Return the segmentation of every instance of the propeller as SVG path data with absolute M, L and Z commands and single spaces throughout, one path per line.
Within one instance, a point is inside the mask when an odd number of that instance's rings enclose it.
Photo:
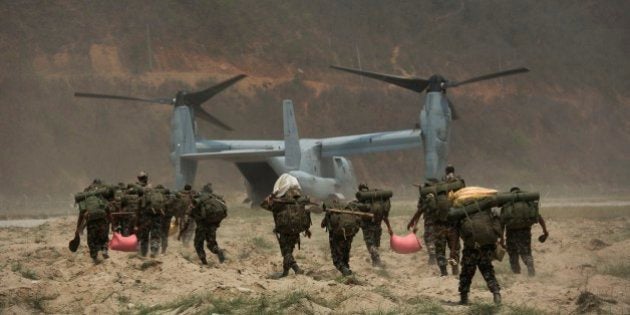
M 151 99 L 126 96 L 78 92 L 74 93 L 74 97 L 82 97 L 108 99 L 135 101 L 151 103 L 164 104 L 176 106 L 190 106 L 197 117 L 210 123 L 229 131 L 233 130 L 232 128 L 202 108 L 201 105 L 211 98 L 247 76 L 243 74 L 240 74 L 206 89 L 198 92 L 188 93 L 181 91 L 177 92 L 175 98 L 159 98 Z
M 392 84 L 420 93 L 426 90 L 430 92 L 438 91 L 446 93 L 446 88 L 456 87 L 467 84 L 496 78 L 511 75 L 528 72 L 527 68 L 522 67 L 475 77 L 460 82 L 458 81 L 449 81 L 439 75 L 433 75 L 427 80 L 415 77 L 404 77 L 372 72 L 356 69 L 330 65 L 331 68 L 383 81 Z M 453 103 L 447 98 L 448 103 L 454 120 L 459 119 Z

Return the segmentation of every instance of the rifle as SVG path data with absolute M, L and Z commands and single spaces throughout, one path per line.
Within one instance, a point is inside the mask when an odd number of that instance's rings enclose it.
M 348 214 L 362 216 L 373 218 L 374 216 L 374 214 L 365 212 L 356 211 L 341 209 L 329 208 L 325 208 L 324 206 L 323 211 L 325 212 L 340 213 L 344 214 Z

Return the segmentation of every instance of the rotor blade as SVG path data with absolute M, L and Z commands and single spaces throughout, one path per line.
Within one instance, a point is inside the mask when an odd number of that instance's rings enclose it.
M 185 103 L 189 105 L 200 105 L 209 99 L 222 91 L 247 76 L 243 74 L 241 74 L 222 82 L 204 90 L 197 92 L 186 94 L 184 98 Z
M 459 82 L 455 81 L 451 81 L 447 83 L 447 87 L 454 87 L 475 82 L 491 79 L 497 78 L 498 77 L 511 75 L 528 72 L 530 70 L 523 67 L 521 68 L 513 69 L 505 71 L 494 73 L 472 78 Z
M 458 120 L 459 118 L 459 116 L 455 107 L 453 103 L 447 97 L 447 100 L 451 113 L 452 120 Z
M 100 98 L 105 99 L 113 99 L 122 100 L 137 101 L 153 103 L 166 104 L 172 104 L 173 99 L 169 98 L 147 99 L 138 98 L 134 97 L 123 96 L 111 95 L 102 94 L 86 93 L 77 92 L 73 94 L 76 97 Z
M 413 91 L 420 92 L 424 91 L 428 85 L 428 81 L 423 79 L 417 78 L 410 78 L 390 75 L 373 72 L 371 72 L 355 69 L 336 66 L 330 65 L 331 68 L 356 74 L 379 80 L 402 87 Z
M 224 129 L 229 131 L 233 131 L 233 129 L 229 126 L 218 119 L 206 111 L 199 105 L 193 105 L 195 116 L 200 118 L 208 122 L 218 126 Z

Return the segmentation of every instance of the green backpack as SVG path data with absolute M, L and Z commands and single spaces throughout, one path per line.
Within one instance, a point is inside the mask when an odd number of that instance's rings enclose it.
M 353 237 L 359 231 L 361 224 L 361 220 L 362 220 L 360 216 L 346 213 L 330 212 L 329 213 L 328 221 L 329 225 L 329 232 L 336 236 L 341 236 L 345 238 L 349 237 Z M 350 203 L 344 208 L 352 211 L 360 211 Z
M 505 225 L 507 229 L 519 229 L 530 228 L 534 224 L 538 222 L 539 212 L 538 202 L 516 201 L 518 202 L 511 202 L 504 205 L 501 209 L 501 222 Z
M 79 207 L 80 211 L 86 211 L 87 221 L 92 221 L 106 218 L 107 214 L 106 210 L 107 202 L 103 198 L 98 195 L 89 196 L 79 203 Z
M 500 237 L 502 232 L 501 222 L 492 214 L 489 208 L 466 217 L 461 224 L 461 238 L 463 239 L 466 246 L 477 247 L 486 245 L 495 244 Z
M 197 215 L 197 219 L 207 223 L 214 224 L 219 224 L 223 219 L 227 217 L 227 207 L 224 201 L 218 197 L 212 194 L 202 193 L 204 194 L 199 195 L 195 200 Z
M 391 204 L 390 199 L 393 195 L 392 191 L 382 190 L 372 190 L 368 191 L 360 191 L 356 193 L 357 200 L 362 203 L 369 205 L 369 213 L 371 213 L 375 216 L 372 218 L 367 218 L 375 222 L 381 222 L 383 218 L 388 217 L 389 213 L 391 209 Z
M 298 234 L 309 229 L 311 225 L 311 220 L 310 213 L 305 208 L 305 201 L 300 198 L 292 200 L 288 198 L 277 211 L 274 211 L 275 228 L 278 233 L 287 234 Z
M 148 189 L 145 193 L 146 208 L 151 210 L 154 212 L 160 211 L 160 212 L 164 211 L 166 204 L 167 200 L 163 190 L 159 189 Z

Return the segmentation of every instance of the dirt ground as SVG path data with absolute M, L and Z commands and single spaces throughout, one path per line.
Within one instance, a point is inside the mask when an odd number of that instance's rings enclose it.
M 277 280 L 270 279 L 269 275 L 281 269 L 281 258 L 276 239 L 272 232 L 273 221 L 269 212 L 234 205 L 218 232 L 218 241 L 227 253 L 227 262 L 221 265 L 211 253 L 209 266 L 201 266 L 191 244 L 187 248 L 171 237 L 167 253 L 154 259 L 142 258 L 132 253 L 111 252 L 111 258 L 95 266 L 89 257 L 84 237 L 77 253 L 71 253 L 66 246 L 74 231 L 75 217 L 56 218 L 36 227 L 0 227 L 0 314 L 44 313 L 127 314 L 224 314 L 228 313 L 247 314 L 283 313 L 292 314 L 535 314 L 599 313 L 626 314 L 630 312 L 630 206 L 592 209 L 582 208 L 542 208 L 542 214 L 549 217 L 550 239 L 543 244 L 533 239 L 533 248 L 537 274 L 535 278 L 511 274 L 507 260 L 495 263 L 495 269 L 501 286 L 504 303 L 500 308 L 491 304 L 492 297 L 479 273 L 475 277 L 471 291 L 471 306 L 458 306 L 458 280 L 455 276 L 440 277 L 436 266 L 428 266 L 426 251 L 408 255 L 399 255 L 389 250 L 389 237 L 385 232 L 382 239 L 381 252 L 386 268 L 372 268 L 360 231 L 354 239 L 350 264 L 355 273 L 353 277 L 343 278 L 332 265 L 326 232 L 318 227 L 322 215 L 313 214 L 313 238 L 302 238 L 301 250 L 295 250 L 295 257 L 306 273 Z M 404 227 L 414 208 L 414 202 L 396 202 L 391 215 L 392 224 L 397 234 L 405 234 Z M 540 235 L 540 227 L 534 226 L 533 237 Z

